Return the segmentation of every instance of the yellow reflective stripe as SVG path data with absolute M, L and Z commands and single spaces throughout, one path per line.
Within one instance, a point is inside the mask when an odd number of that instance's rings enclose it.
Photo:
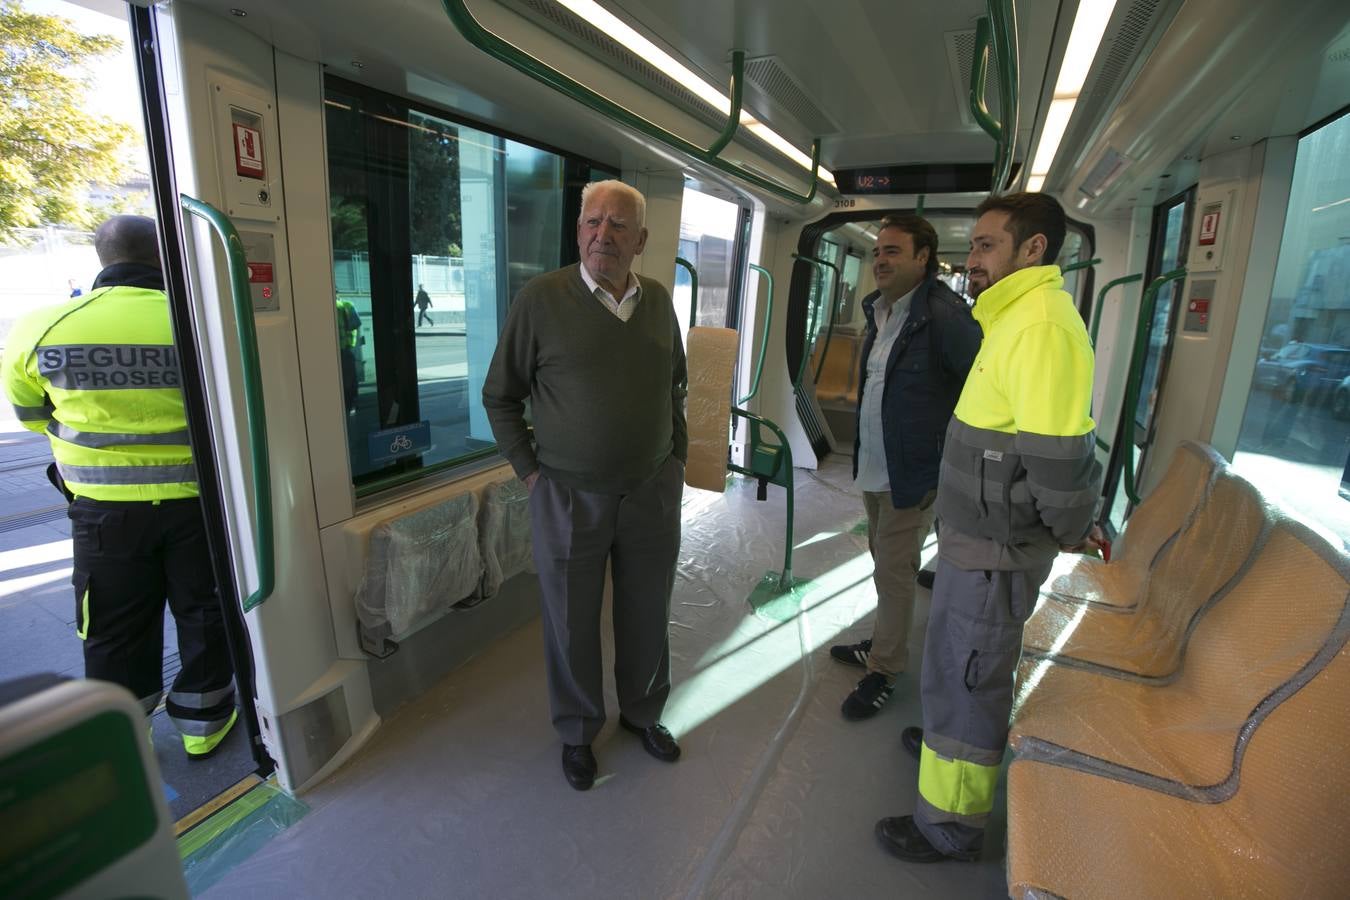
M 223 741 L 236 722 L 238 710 L 234 709 L 223 726 L 211 734 L 206 736 L 182 735 L 185 751 L 190 756 L 199 756 L 210 752 Z M 177 719 L 174 724 L 179 724 Z
M 957 759 L 945 759 L 933 751 L 925 741 L 921 748 L 919 779 L 919 792 L 928 803 L 939 810 L 959 815 L 985 815 L 991 812 L 1000 769 L 999 765 L 988 766 Z
M 88 634 L 90 619 L 90 589 L 87 585 L 81 601 L 81 626 L 77 631 L 78 637 L 82 640 L 86 640 Z

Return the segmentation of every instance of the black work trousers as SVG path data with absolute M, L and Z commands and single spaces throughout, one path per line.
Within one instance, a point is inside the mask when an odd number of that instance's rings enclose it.
M 71 505 L 77 631 L 84 641 L 85 676 L 121 684 L 138 697 L 147 714 L 153 712 L 163 694 L 163 616 L 166 599 L 176 622 L 181 668 L 173 683 L 166 707 L 172 720 L 184 735 L 212 734 L 234 712 L 233 665 L 228 650 L 220 602 L 217 594 L 200 501 L 194 498 L 147 502 L 98 501 L 79 497 Z

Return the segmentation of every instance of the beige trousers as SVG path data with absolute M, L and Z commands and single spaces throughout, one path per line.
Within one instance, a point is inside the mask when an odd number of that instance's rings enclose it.
M 934 491 L 927 494 L 916 508 L 895 509 L 889 492 L 864 492 L 864 502 L 868 520 L 869 549 L 874 561 L 874 582 L 877 594 L 877 605 L 868 671 L 881 673 L 890 678 L 906 670 L 908 663 L 908 647 L 916 588 L 914 579 L 920 567 L 921 551 L 934 519 Z

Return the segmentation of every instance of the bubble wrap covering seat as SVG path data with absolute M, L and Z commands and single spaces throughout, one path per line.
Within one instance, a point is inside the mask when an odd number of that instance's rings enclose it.
M 1024 628 L 1024 673 L 1031 660 L 1046 658 L 1068 663 L 1078 660 L 1146 676 L 1164 676 L 1176 670 L 1186 638 L 1210 605 L 1220 601 L 1267 535 L 1268 511 L 1258 491 L 1239 476 L 1221 470 L 1189 528 L 1182 531 L 1146 582 L 1144 593 L 1134 611 L 1093 604 L 1069 603 L 1054 597 L 1045 597 Z
M 1069 666 L 1039 663 L 1025 688 L 1011 739 L 1015 754 L 1008 779 L 1009 886 L 1012 897 L 1336 897 L 1350 885 L 1350 824 L 1341 807 L 1350 787 L 1350 648 L 1350 558 L 1303 526 L 1277 515 L 1265 544 L 1237 585 L 1198 622 L 1176 673 L 1159 679 L 1113 677 Z
M 1111 563 L 1085 556 L 1072 571 L 1055 579 L 1046 593 L 1064 602 L 1101 604 L 1115 607 L 1134 608 L 1146 588 L 1149 573 L 1179 534 L 1189 526 L 1196 511 L 1212 486 L 1213 477 L 1224 465 L 1224 460 L 1208 446 L 1184 440 L 1178 447 L 1163 478 L 1131 515 L 1127 526 L 1115 543 Z

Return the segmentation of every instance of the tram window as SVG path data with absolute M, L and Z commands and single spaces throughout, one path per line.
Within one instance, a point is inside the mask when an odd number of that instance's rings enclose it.
M 735 327 L 735 323 L 727 321 L 731 291 L 740 208 L 735 204 L 687 186 L 683 190 L 679 244 L 679 256 L 694 265 L 698 276 L 698 323 L 689 323 L 690 305 L 690 279 L 686 270 L 677 264 L 674 275 L 673 301 L 683 332 L 692 324 L 709 327 Z
M 837 324 L 847 325 L 852 323 L 857 307 L 857 290 L 860 283 L 862 268 L 862 257 L 856 253 L 850 252 L 845 255 L 843 267 L 844 294 L 841 301 Z
M 1299 139 L 1288 210 L 1259 357 L 1255 365 L 1233 464 L 1236 469 L 1289 509 L 1346 542 L 1350 542 L 1350 238 L 1350 114 L 1345 114 Z
M 495 446 L 481 401 L 481 389 L 511 298 L 528 279 L 573 258 L 567 249 L 574 232 L 564 218 L 571 191 L 568 173 L 590 173 L 593 180 L 614 175 L 586 162 L 523 143 L 372 90 L 330 78 L 326 92 L 330 198 L 339 334 L 348 409 L 348 443 L 353 479 L 360 494 L 489 455 Z

